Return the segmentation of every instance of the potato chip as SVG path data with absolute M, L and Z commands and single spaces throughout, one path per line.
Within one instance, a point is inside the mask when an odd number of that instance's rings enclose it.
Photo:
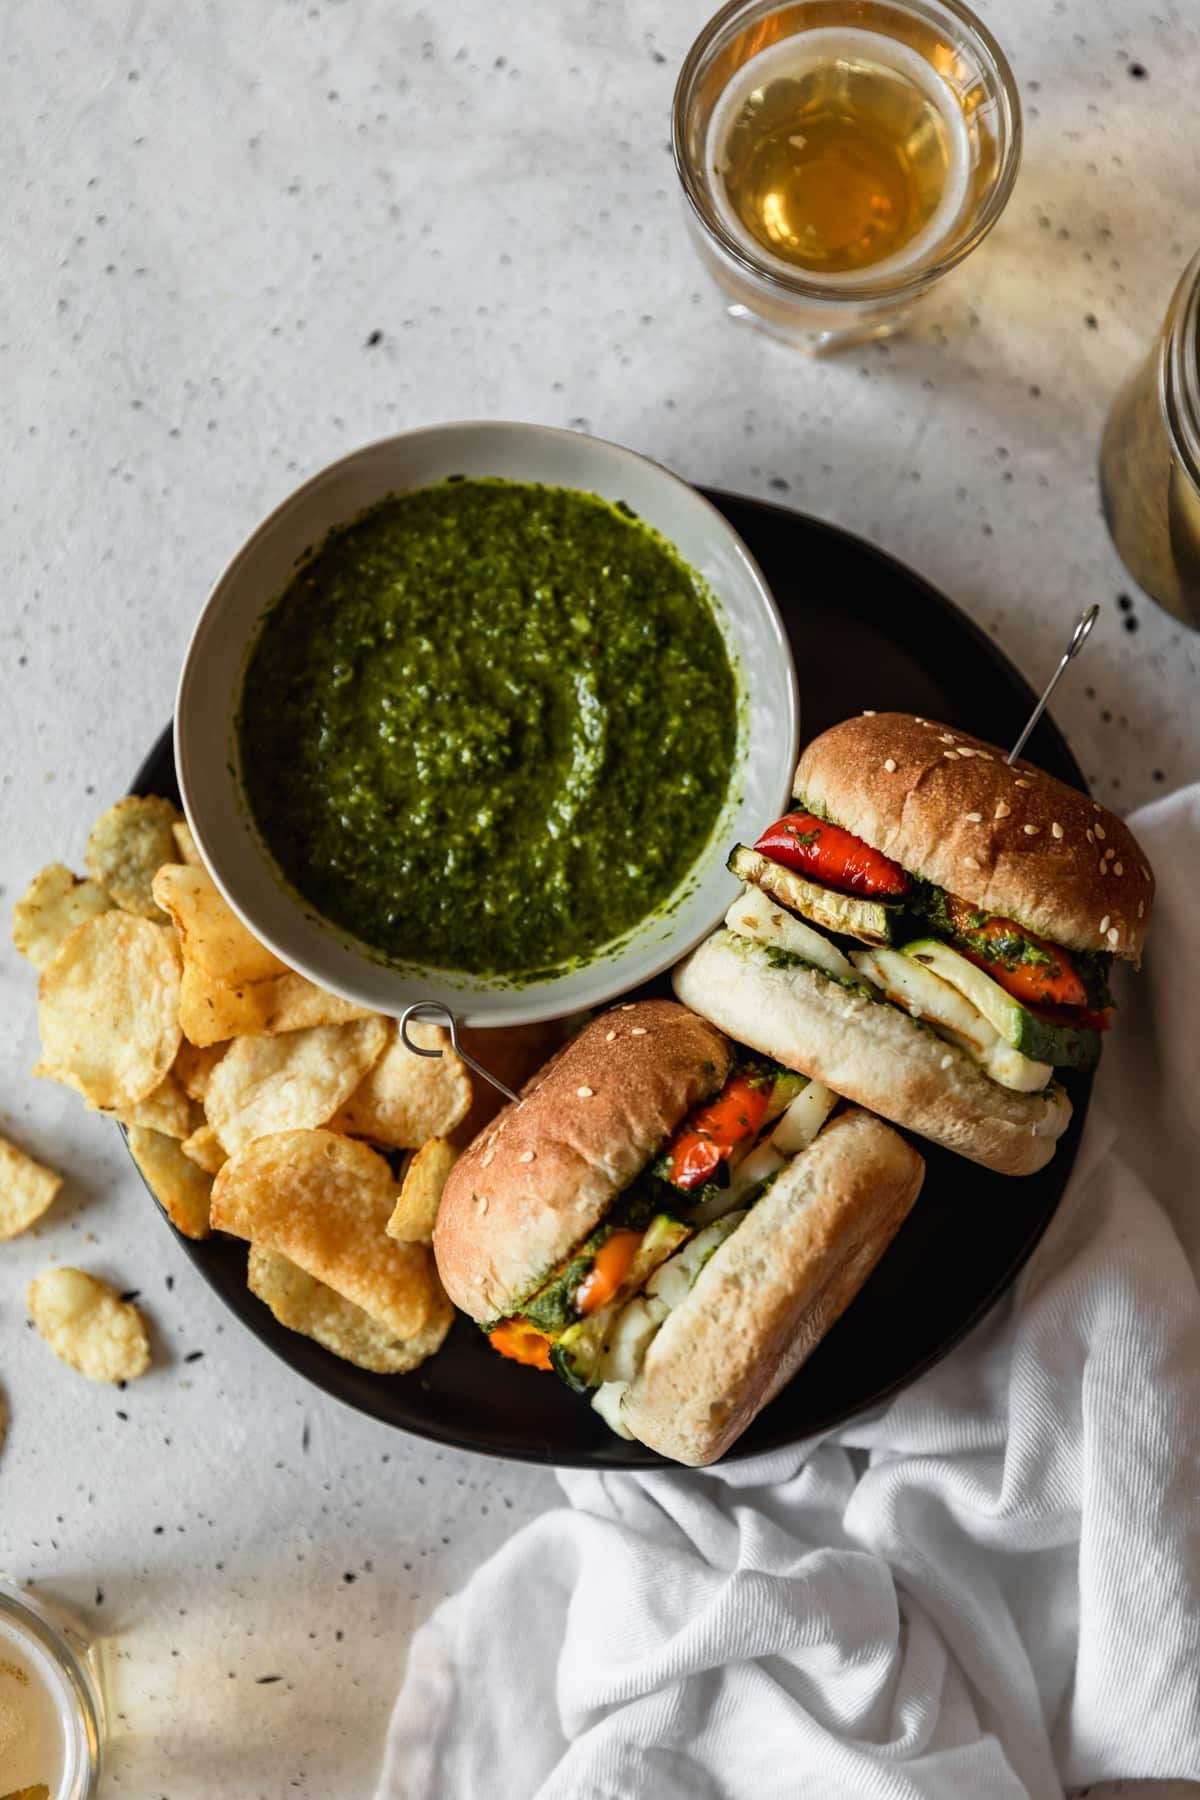
M 172 1071 L 176 1080 L 190 1099 L 201 1102 L 204 1098 L 212 1071 L 229 1045 L 224 1041 L 201 1048 L 190 1043 L 185 1036 L 180 1045 Z
M 275 1036 L 237 1038 L 213 1070 L 205 1098 L 206 1115 L 228 1153 L 236 1152 L 252 1139 L 280 1131 L 324 1125 L 356 1087 L 382 1050 L 388 1036 L 382 1020 L 370 1018 L 341 1025 L 322 1026 Z
M 162 919 L 152 893 L 152 878 L 162 864 L 171 862 L 177 852 L 172 827 L 180 815 L 171 801 L 155 796 L 126 796 L 102 814 L 93 827 L 86 846 L 85 859 L 90 874 L 123 910 L 154 920 Z
M 79 1269 L 55 1266 L 29 1284 L 26 1304 L 36 1327 L 56 1355 L 90 1379 L 112 1382 L 131 1380 L 143 1374 L 150 1364 L 150 1347 L 144 1319 L 133 1304 L 122 1300 L 109 1284 Z
M 183 1145 L 173 1137 L 134 1125 L 128 1132 L 129 1148 L 141 1173 L 173 1225 L 186 1236 L 199 1239 L 207 1236 L 210 1228 L 209 1205 L 213 1177 L 184 1152 Z
M 273 1034 L 378 1017 L 371 1009 L 343 999 L 315 985 L 296 973 L 290 971 L 272 982 L 259 985 L 272 990 L 265 1011 L 264 1031 Z
M 449 1036 L 443 1027 L 417 1023 L 411 1028 L 414 1040 L 425 1046 L 441 1046 L 443 1054 L 437 1059 L 417 1055 L 405 1047 L 396 1025 L 391 1027 L 387 1048 L 331 1123 L 330 1128 L 392 1148 L 416 1148 L 431 1137 L 447 1135 L 465 1115 L 471 1103 L 471 1082 L 465 1065 L 450 1046 Z
M 140 1126 L 179 1140 L 188 1136 L 193 1129 L 191 1102 L 172 1074 L 168 1074 L 151 1093 L 131 1107 L 102 1109 L 127 1127 Z
M 380 1374 L 407 1373 L 439 1349 L 454 1319 L 453 1308 L 442 1292 L 430 1259 L 429 1276 L 433 1296 L 428 1323 L 410 1339 L 398 1339 L 363 1310 L 283 1256 L 254 1244 L 250 1245 L 247 1272 L 249 1289 L 269 1307 L 278 1322 L 313 1339 L 337 1356 L 361 1368 Z
M 62 1185 L 62 1177 L 37 1161 L 0 1136 L 0 1241 L 13 1238 L 37 1221 L 48 1209 Z
M 77 925 L 111 908 L 113 903 L 108 894 L 93 881 L 80 879 L 60 862 L 44 868 L 35 876 L 14 910 L 12 937 L 17 950 L 40 970 L 52 959 L 60 945 Z
M 453 1145 L 440 1138 L 434 1138 L 422 1146 L 411 1159 L 403 1178 L 400 1196 L 387 1227 L 389 1235 L 401 1241 L 431 1244 L 443 1187 L 459 1153 Z
M 228 1039 L 250 1034 L 276 1035 L 283 1032 L 371 1017 L 370 1009 L 339 999 L 292 972 L 264 981 L 232 987 L 214 979 L 197 964 L 185 964 L 181 986 L 180 1019 L 185 1036 L 195 1047 L 208 1047 Z
M 217 980 L 232 986 L 263 981 L 287 971 L 284 963 L 255 938 L 228 905 L 204 867 L 169 862 L 157 870 L 153 882 L 154 900 L 174 920 L 186 964 L 196 964 Z
M 171 827 L 175 843 L 176 856 L 170 860 L 197 867 L 204 867 L 190 827 L 185 819 L 177 819 Z
M 363 1143 L 322 1130 L 286 1131 L 255 1140 L 229 1159 L 213 1183 L 212 1218 L 214 1226 L 278 1252 L 364 1310 L 398 1338 L 411 1339 L 425 1328 L 439 1303 L 430 1280 L 429 1256 L 423 1246 L 398 1243 L 387 1236 L 385 1227 L 398 1197 L 398 1187 L 385 1159 Z
M 111 1110 L 131 1107 L 151 1093 L 166 1077 L 182 1039 L 179 1024 L 180 974 L 178 950 L 171 930 L 125 912 L 106 911 L 76 927 L 39 978 L 39 1024 L 43 1056 L 35 1072 L 74 1087 L 93 1105 Z
M 180 1147 L 185 1156 L 211 1175 L 215 1175 L 227 1159 L 227 1155 L 216 1132 L 211 1125 L 204 1123 L 184 1139 Z

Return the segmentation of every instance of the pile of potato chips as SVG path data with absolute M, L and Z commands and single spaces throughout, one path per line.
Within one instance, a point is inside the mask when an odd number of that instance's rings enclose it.
M 130 796 L 107 810 L 88 837 L 86 880 L 57 863 L 40 872 L 14 910 L 13 942 L 39 970 L 40 1074 L 77 1090 L 88 1106 L 120 1121 L 145 1179 L 178 1231 L 198 1239 L 215 1227 L 249 1240 L 248 1285 L 281 1322 L 362 1368 L 391 1374 L 410 1370 L 439 1348 L 453 1319 L 428 1248 L 441 1189 L 457 1152 L 447 1139 L 479 1122 L 467 1070 L 439 1027 L 417 1027 L 418 1040 L 443 1050 L 438 1059 L 415 1056 L 400 1043 L 395 1023 L 324 991 L 291 970 L 255 939 L 228 907 L 200 861 L 185 820 L 165 798 Z M 143 1326 L 111 1310 L 117 1297 L 80 1271 L 54 1270 L 34 1283 L 29 1299 L 35 1322 L 66 1361 L 101 1379 L 128 1378 L 148 1363 Z M 20 1229 L 51 1203 L 58 1178 L 11 1150 L 18 1163 L 10 1230 Z M 396 1175 L 398 1152 L 414 1153 Z

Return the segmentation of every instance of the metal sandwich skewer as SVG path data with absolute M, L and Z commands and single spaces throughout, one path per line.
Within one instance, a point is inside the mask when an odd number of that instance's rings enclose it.
M 1099 614 L 1099 604 L 1094 604 L 1081 614 L 1070 639 L 1033 712 L 1024 727 L 1006 761 L 1010 767 L 1014 764 L 1045 709 L 1058 682 L 1069 664 L 1082 648 L 1088 637 Z
M 453 1050 L 472 1070 L 514 1103 L 518 1102 L 519 1096 L 460 1045 L 457 1020 L 452 1010 L 441 1002 L 428 1001 L 415 1003 L 406 1008 L 398 1020 L 400 1035 L 405 1047 L 412 1053 L 429 1058 L 440 1058 L 443 1053 L 442 1047 L 424 1047 L 413 1041 L 408 1032 L 409 1022 L 416 1021 L 440 1024 L 447 1028 Z

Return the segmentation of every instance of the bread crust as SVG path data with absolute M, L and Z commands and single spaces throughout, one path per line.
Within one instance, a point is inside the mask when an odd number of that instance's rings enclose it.
M 1018 1094 L 990 1080 L 964 1050 L 949 1043 L 895 1005 L 847 989 L 806 964 L 774 967 L 766 950 L 725 930 L 703 942 L 674 972 L 677 997 L 734 1038 L 823 1083 L 849 1099 L 1000 1174 L 1030 1175 L 1047 1163 L 1072 1114 L 1069 1098 L 1056 1084 L 1039 1094 Z
M 914 1149 L 880 1120 L 854 1108 L 834 1117 L 809 1148 L 794 1159 L 705 1266 L 688 1296 L 670 1315 L 648 1349 L 643 1367 L 624 1398 L 621 1416 L 638 1438 L 664 1455 L 695 1467 L 719 1458 L 799 1368 L 860 1289 L 914 1203 L 922 1184 L 925 1163 Z
M 657 999 L 619 1005 L 592 1020 L 527 1083 L 517 1104 L 509 1103 L 465 1151 L 452 1170 L 442 1196 L 432 1241 L 442 1283 L 454 1304 L 482 1324 L 510 1314 L 572 1253 L 693 1107 L 722 1086 L 732 1063 L 731 1045 L 713 1025 L 672 1000 Z
M 1024 760 L 1009 768 L 999 747 L 936 722 L 898 713 L 874 713 L 850 719 L 821 734 L 803 750 L 793 791 L 814 809 L 860 837 L 913 873 L 991 914 L 1011 918 L 1068 949 L 1099 951 L 1139 962 L 1152 910 L 1155 886 L 1149 862 L 1127 825 L 1109 810 Z

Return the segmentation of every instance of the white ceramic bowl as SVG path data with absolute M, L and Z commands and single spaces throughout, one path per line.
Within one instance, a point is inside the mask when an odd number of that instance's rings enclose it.
M 724 864 L 731 843 L 753 837 L 785 807 L 799 743 L 798 697 L 788 639 L 768 587 L 744 544 L 720 514 L 686 482 L 627 449 L 597 439 L 530 424 L 478 422 L 419 429 L 366 446 L 320 472 L 300 487 L 258 527 L 217 581 L 198 620 L 181 673 L 175 716 L 175 753 L 184 806 L 203 858 L 226 899 L 257 937 L 293 968 L 344 997 L 394 1016 L 416 1001 L 442 1001 L 470 1025 L 504 1025 L 561 1015 L 603 1002 L 662 971 L 714 927 L 737 889 Z M 727 799 L 712 836 L 668 906 L 591 962 L 559 977 L 522 987 L 451 971 L 390 967 L 373 958 L 346 932 L 316 916 L 283 879 L 254 826 L 241 792 L 236 716 L 244 670 L 265 612 L 290 581 L 298 561 L 334 527 L 390 494 L 434 484 L 451 475 L 488 476 L 581 489 L 627 504 L 671 543 L 710 587 L 742 691 L 738 750 Z

